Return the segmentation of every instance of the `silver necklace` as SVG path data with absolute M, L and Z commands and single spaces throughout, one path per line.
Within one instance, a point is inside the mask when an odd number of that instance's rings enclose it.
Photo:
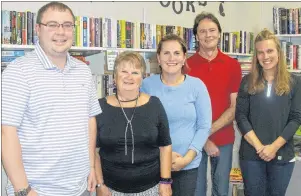
M 122 106 L 121 105 L 120 101 L 117 95 L 116 97 L 117 99 L 121 109 L 127 122 L 125 132 L 125 154 L 127 157 L 127 135 L 128 127 L 130 127 L 132 140 L 132 165 L 134 162 L 134 135 L 133 131 L 132 122 L 137 106 L 139 96 L 140 96 L 140 91 L 138 95 L 138 96 L 137 96 L 135 105 L 134 110 L 130 119 L 127 116 Z

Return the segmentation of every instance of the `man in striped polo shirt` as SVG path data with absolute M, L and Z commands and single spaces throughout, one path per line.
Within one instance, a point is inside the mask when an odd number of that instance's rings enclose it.
M 89 195 L 89 191 L 94 191 L 96 183 L 95 179 L 94 160 L 96 133 L 96 125 L 95 116 L 101 112 L 96 95 L 96 90 L 92 78 L 91 71 L 88 66 L 72 57 L 68 53 L 73 41 L 74 16 L 71 9 L 67 6 L 57 1 L 44 5 L 38 12 L 36 29 L 39 40 L 36 44 L 35 50 L 17 59 L 8 66 L 3 73 L 2 86 L 2 161 L 9 179 L 7 189 L 8 195 L 14 195 L 67 196 L 74 196 Z

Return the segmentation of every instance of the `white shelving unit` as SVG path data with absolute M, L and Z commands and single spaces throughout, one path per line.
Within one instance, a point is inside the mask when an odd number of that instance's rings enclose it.
M 124 51 L 133 51 L 147 53 L 155 53 L 156 51 L 156 49 L 149 49 L 131 48 L 114 48 L 96 47 L 78 47 L 72 46 L 70 50 L 72 52 L 93 52 L 101 52 L 109 50 Z M 3 49 L 1 50 L 30 50 L 34 49 L 34 45 L 20 45 L 6 44 L 2 44 L 1 48 Z M 195 53 L 195 51 L 188 51 L 188 53 L 192 53 L 191 54 Z M 90 53 L 87 54 L 91 55 Z
M 156 49 L 148 49 L 130 48 L 114 48 L 96 47 L 78 47 L 72 46 L 70 50 L 72 52 L 82 52 L 87 55 L 84 56 L 94 55 L 93 54 L 109 50 L 124 51 L 133 51 L 145 53 L 156 53 Z M 1 50 L 30 50 L 34 49 L 34 45 L 20 45 L 6 44 L 2 44 L 1 48 L 3 49 Z M 252 56 L 252 54 L 233 53 L 223 53 L 231 56 Z M 189 53 L 187 54 L 193 54 L 196 52 L 191 50 L 187 52 Z
M 276 34 L 277 37 L 301 37 L 301 34 Z
M 225 53 L 224 51 L 224 54 L 226 54 L 230 56 L 245 56 L 250 57 L 254 54 L 250 54 L 238 53 Z

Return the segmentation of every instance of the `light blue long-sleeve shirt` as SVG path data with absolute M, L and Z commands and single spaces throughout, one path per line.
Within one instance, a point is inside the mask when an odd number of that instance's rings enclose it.
M 184 168 L 183 170 L 193 169 L 198 167 L 202 157 L 202 153 L 200 153 L 209 135 L 212 121 L 211 101 L 206 86 L 200 79 L 186 75 L 184 82 L 177 86 L 168 86 L 161 82 L 160 75 L 153 75 L 143 80 L 141 91 L 153 96 L 157 96 L 161 101 L 167 114 L 172 142 L 172 150 L 184 156 L 188 151 L 190 149 L 194 150 L 197 154 L 193 161 Z

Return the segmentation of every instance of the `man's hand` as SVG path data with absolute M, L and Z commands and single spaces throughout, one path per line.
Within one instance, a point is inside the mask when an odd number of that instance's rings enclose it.
M 272 145 L 268 145 L 264 146 L 261 150 L 256 153 L 258 153 L 260 158 L 267 162 L 268 162 L 275 158 L 277 151 L 277 149 Z
M 98 189 L 97 187 L 97 194 L 95 195 L 100 196 L 111 196 L 112 195 L 110 191 L 106 185 L 102 184 Z
M 171 185 L 169 184 L 159 184 L 159 195 L 162 196 L 172 196 L 172 192 Z
M 95 188 L 97 183 L 96 180 L 95 168 L 91 167 L 90 169 L 90 173 L 88 177 L 88 183 L 87 190 L 90 192 L 95 192 Z
M 220 155 L 220 153 L 219 149 L 212 141 L 208 140 L 207 141 L 205 144 L 204 148 L 208 156 L 212 157 L 216 157 Z

